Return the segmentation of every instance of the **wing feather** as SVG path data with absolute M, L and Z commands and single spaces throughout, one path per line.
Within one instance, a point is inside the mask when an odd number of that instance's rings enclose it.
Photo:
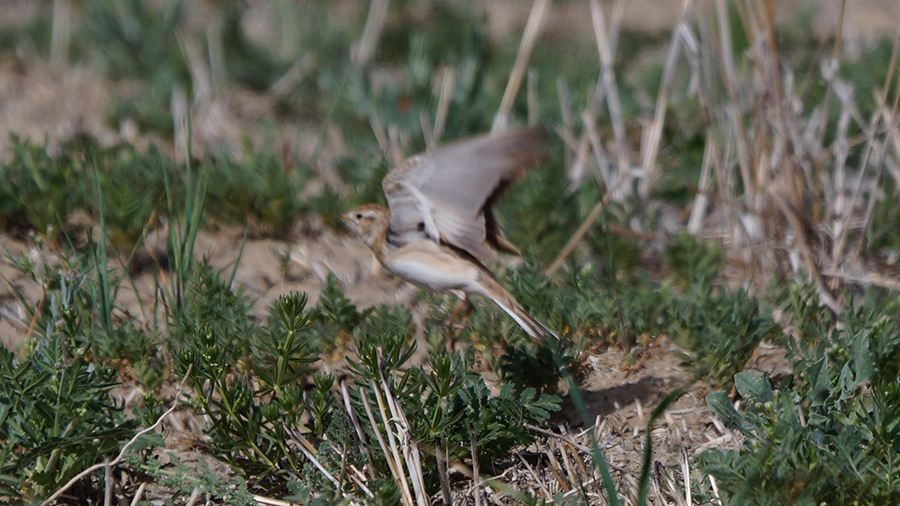
M 388 174 L 383 181 L 383 187 L 391 212 L 391 236 L 402 245 L 419 238 L 444 241 L 471 254 L 482 261 L 492 260 L 496 255 L 495 249 L 511 252 L 518 251 L 504 237 L 491 212 L 491 207 L 507 187 L 540 159 L 546 150 L 547 134 L 543 129 L 524 129 L 480 136 L 448 145 L 431 152 L 412 157 Z

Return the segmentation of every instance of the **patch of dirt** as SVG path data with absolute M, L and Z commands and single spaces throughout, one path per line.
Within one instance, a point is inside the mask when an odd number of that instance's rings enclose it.
M 313 305 L 330 274 L 337 276 L 351 300 L 363 307 L 379 304 L 412 304 L 416 289 L 386 274 L 365 245 L 355 238 L 325 230 L 287 242 L 269 239 L 247 241 L 238 260 L 243 234 L 238 228 L 201 232 L 197 239 L 196 258 L 206 258 L 210 265 L 229 273 L 237 263 L 234 287 L 255 300 L 252 313 L 261 319 L 276 297 L 292 291 L 307 292 Z M 665 396 L 688 379 L 688 375 L 679 365 L 676 346 L 665 339 L 649 349 L 639 367 L 628 364 L 623 352 L 611 348 L 587 358 L 588 371 L 581 384 L 590 417 L 596 422 L 594 432 L 619 480 L 627 480 L 639 475 L 649 413 Z M 704 401 L 708 386 L 697 382 L 654 426 L 652 436 L 656 466 L 673 473 L 682 454 L 695 454 L 710 446 L 733 444 L 734 436 L 720 425 Z M 530 472 L 518 462 L 496 471 L 521 489 L 540 494 L 547 486 L 565 492 L 567 481 L 558 479 L 563 459 L 581 459 L 583 469 L 593 470 L 590 453 L 550 437 L 519 453 L 520 457 L 533 464 Z M 8 282 L 0 285 L 0 335 L 5 346 L 15 349 L 21 346 L 31 321 L 21 303 L 13 296 L 13 286 L 33 305 L 40 303 L 41 287 L 10 265 L 8 254 L 0 262 L 0 273 Z M 188 463 L 204 459 L 197 443 L 203 439 L 203 418 L 183 409 L 171 417 L 165 451 Z M 135 277 L 136 294 L 126 282 L 119 293 L 119 305 L 135 315 L 141 315 L 140 299 L 147 308 L 155 290 L 152 275 L 146 272 Z M 569 400 L 555 417 L 555 424 L 583 447 L 590 446 L 589 435 L 577 429 L 585 425 Z M 12 256 L 26 255 L 33 260 L 56 263 L 56 253 L 0 234 L 1 247 Z M 761 347 L 751 366 L 773 376 L 783 372 L 786 363 L 778 349 Z M 127 405 L 140 397 L 140 391 L 126 383 L 113 393 Z M 461 499 L 474 492 L 462 484 L 456 493 Z M 492 501 L 502 504 L 509 501 L 498 495 Z M 490 305 L 482 310 L 495 310 Z M 485 376 L 491 382 L 492 373 Z
M 105 78 L 94 69 L 83 67 L 66 67 L 52 68 L 48 65 L 37 63 L 26 65 L 15 59 L 0 60 L 0 159 L 5 159 L 4 153 L 9 146 L 9 135 L 13 134 L 40 143 L 46 142 L 50 151 L 54 153 L 58 145 L 82 133 L 96 138 L 103 144 L 112 144 L 117 138 L 117 133 L 107 126 L 104 115 L 108 109 L 112 95 L 112 88 Z
M 320 229 L 311 232 L 297 233 L 293 241 L 249 240 L 239 258 L 243 231 L 234 228 L 200 232 L 197 240 L 196 257 L 205 257 L 214 268 L 230 270 L 236 265 L 235 285 L 254 300 L 253 315 L 264 319 L 267 307 L 279 296 L 294 291 L 307 292 L 313 305 L 330 274 L 337 276 L 352 301 L 364 307 L 380 304 L 412 304 L 416 289 L 385 274 L 364 244 L 345 235 Z M 94 68 L 51 65 L 12 57 L 0 61 L 0 160 L 5 158 L 11 132 L 40 143 L 46 141 L 52 153 L 60 143 L 84 132 L 108 145 L 124 139 L 142 146 L 152 141 L 132 124 L 109 126 L 105 117 L 113 100 L 138 91 L 127 85 L 113 84 Z M 598 421 L 595 432 L 619 478 L 625 480 L 639 473 L 648 415 L 667 393 L 688 379 L 678 364 L 675 345 L 664 340 L 637 369 L 625 363 L 625 354 L 610 349 L 589 358 L 590 370 L 582 383 L 590 415 Z M 197 104 L 195 147 L 226 145 L 239 152 L 241 136 L 250 135 L 258 144 L 275 132 L 276 143 L 289 145 L 299 158 L 307 161 L 320 144 L 320 126 L 283 124 L 273 120 L 272 104 L 266 97 L 228 89 L 207 102 Z M 678 465 L 681 453 L 695 454 L 710 446 L 735 444 L 735 437 L 718 423 L 704 399 L 709 387 L 700 382 L 678 400 L 653 429 L 654 458 L 664 470 Z M 41 286 L 11 266 L 8 256 L 26 255 L 34 261 L 57 262 L 56 251 L 0 234 L 0 341 L 13 351 L 21 348 L 32 322 L 18 294 L 33 306 L 41 304 Z M 567 488 L 557 475 L 572 475 L 570 466 L 591 469 L 590 455 L 559 439 L 547 438 L 521 454 L 533 470 L 516 461 L 503 473 L 503 478 L 540 496 Z M 858 0 L 847 7 L 844 35 L 849 41 L 866 41 L 874 37 L 893 36 L 900 25 L 900 3 L 895 0 Z M 654 32 L 670 29 L 677 19 L 679 2 L 656 0 L 625 1 L 623 27 Z M 553 2 L 545 29 L 550 36 L 593 37 L 590 10 L 585 2 Z M 491 36 L 502 39 L 522 29 L 527 19 L 532 3 L 509 0 L 484 0 Z M 815 10 L 811 27 L 821 37 L 834 35 L 840 2 L 799 1 L 778 3 L 778 17 L 788 22 L 804 12 Z M 202 438 L 202 419 L 185 410 L 171 418 L 170 448 L 184 461 L 201 458 L 195 443 Z M 136 291 L 127 283 L 122 286 L 118 301 L 122 309 L 139 316 L 156 289 L 152 275 L 146 272 L 135 277 Z M 788 370 L 783 350 L 763 345 L 756 353 L 750 367 L 774 378 Z M 27 0 L 7 0 L 0 9 L 0 26 L 11 26 L 36 13 L 40 3 Z M 586 446 L 588 435 L 576 432 L 583 422 L 569 403 L 555 421 L 570 428 L 572 440 Z M 126 384 L 114 395 L 131 403 L 140 392 Z M 458 490 L 458 498 L 472 503 L 472 490 Z M 319 160 L 325 177 L 329 177 L 329 162 Z M 168 143 L 152 139 L 167 151 L 175 151 Z M 612 12 L 611 2 L 604 2 L 608 18 Z M 262 133 L 261 122 L 273 127 Z

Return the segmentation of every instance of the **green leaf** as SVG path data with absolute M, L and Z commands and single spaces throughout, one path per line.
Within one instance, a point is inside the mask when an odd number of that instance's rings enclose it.
M 869 343 L 872 342 L 871 334 L 868 330 L 864 330 L 857 333 L 850 342 L 850 352 L 853 365 L 855 378 L 857 385 L 871 380 L 875 372 L 875 361 L 869 349 Z
M 757 372 L 741 372 L 734 376 L 736 389 L 741 396 L 761 403 L 772 402 L 774 399 L 773 391 L 767 379 Z
M 822 355 L 822 358 L 810 365 L 808 372 L 810 388 L 807 397 L 807 402 L 812 406 L 822 406 L 831 394 L 831 382 L 828 376 L 828 358 Z
M 730 401 L 727 394 L 723 391 L 720 391 L 711 393 L 706 396 L 706 401 L 709 407 L 714 411 L 716 415 L 728 429 L 738 430 L 747 435 L 751 435 L 751 428 L 747 423 L 744 415 L 736 410 Z

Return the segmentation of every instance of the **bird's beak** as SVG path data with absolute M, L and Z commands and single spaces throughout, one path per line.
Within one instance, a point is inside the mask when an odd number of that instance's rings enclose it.
M 346 212 L 348 213 L 343 213 L 341 216 L 341 220 L 344 224 L 347 229 L 353 230 L 353 221 L 351 217 L 351 212 Z

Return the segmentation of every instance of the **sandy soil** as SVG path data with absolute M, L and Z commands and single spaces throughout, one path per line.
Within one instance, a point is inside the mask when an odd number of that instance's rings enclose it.
M 315 233 L 297 233 L 292 241 L 250 240 L 238 261 L 242 232 L 234 229 L 200 233 L 196 257 L 206 256 L 214 267 L 225 268 L 239 261 L 235 284 L 256 300 L 253 313 L 262 318 L 269 304 L 279 295 L 296 290 L 307 292 L 314 301 L 330 272 L 336 274 L 351 299 L 364 307 L 376 304 L 410 304 L 415 289 L 384 274 L 366 247 L 357 240 L 313 227 Z M 0 159 L 5 158 L 9 132 L 49 144 L 49 149 L 79 133 L 86 133 L 108 144 L 121 140 L 147 142 L 131 125 L 108 126 L 104 115 L 113 96 L 124 91 L 87 67 L 52 67 L 48 63 L 7 58 L 0 61 Z M 622 352 L 610 349 L 589 358 L 590 371 L 583 384 L 592 416 L 599 417 L 599 432 L 610 462 L 634 475 L 640 458 L 648 413 L 659 400 L 687 378 L 674 355 L 675 346 L 664 340 L 660 346 L 647 351 L 647 359 L 636 369 L 626 364 Z M 733 436 L 718 425 L 704 400 L 708 387 L 698 383 L 674 406 L 653 432 L 656 459 L 666 466 L 676 465 L 681 450 L 693 454 L 708 446 L 733 444 Z M 18 290 L 33 306 L 41 301 L 41 286 L 12 267 L 6 255 L 25 255 L 53 263 L 57 252 L 0 234 L 0 340 L 7 348 L 18 349 L 32 322 L 15 295 Z M 861 42 L 882 34 L 893 35 L 900 23 L 900 3 L 893 0 L 856 0 L 847 13 L 845 35 Z M 668 29 L 677 17 L 678 2 L 671 0 L 636 0 L 627 3 L 622 22 L 626 27 L 655 31 Z M 221 113 L 234 122 L 220 131 L 229 143 L 247 125 L 257 124 L 271 114 L 264 101 L 258 102 L 235 91 L 223 103 Z M 501 38 L 524 25 L 531 3 L 511 0 L 484 0 L 492 35 Z M 550 34 L 573 30 L 592 38 L 589 10 L 583 2 L 555 2 L 547 25 Z M 0 11 L 0 27 L 9 26 L 35 15 L 34 1 L 9 0 Z M 124 286 L 118 302 L 134 314 L 141 314 L 136 300 L 152 297 L 152 280 L 148 274 L 137 277 L 138 294 Z M 758 351 L 751 366 L 772 376 L 785 372 L 786 362 L 778 350 L 764 347 Z M 822 36 L 834 33 L 839 2 L 826 2 L 813 17 L 812 28 Z M 188 448 L 195 442 L 200 423 L 188 413 L 181 413 L 181 424 L 173 433 L 173 443 Z M 788 20 L 821 4 L 815 0 L 780 2 L 778 14 Z M 582 425 L 570 406 L 559 415 L 558 422 L 574 428 Z M 285 126 L 293 129 L 286 138 L 302 139 L 301 127 Z M 309 143 L 296 149 L 300 153 L 311 153 Z M 128 399 L 134 394 L 125 387 L 120 395 Z
M 366 247 L 355 238 L 324 231 L 287 241 L 265 239 L 246 242 L 242 258 L 238 259 L 243 233 L 235 228 L 203 233 L 198 237 L 196 257 L 206 257 L 213 267 L 230 270 L 239 261 L 234 286 L 255 300 L 253 313 L 264 319 L 268 305 L 279 296 L 294 290 L 309 293 L 312 302 L 317 298 L 329 273 L 335 274 L 343 285 L 349 298 L 361 306 L 380 304 L 409 304 L 416 294 L 413 287 L 386 274 Z M 607 348 L 588 357 L 582 387 L 590 416 L 596 423 L 595 432 L 618 479 L 629 481 L 639 474 L 649 414 L 660 399 L 689 379 L 675 354 L 678 349 L 667 338 L 643 352 L 643 359 L 638 366 L 629 364 L 623 351 Z M 734 445 L 736 437 L 720 425 L 704 401 L 710 387 L 701 382 L 694 385 L 655 426 L 652 434 L 655 462 L 673 474 L 683 454 L 692 455 L 714 445 Z M 41 298 L 40 285 L 16 270 L 5 257 L 0 263 L 0 273 L 9 283 L 0 283 L 0 334 L 3 344 L 14 349 L 21 345 L 30 323 L 27 313 L 13 294 L 13 286 L 35 305 Z M 175 451 L 186 464 L 204 458 L 197 451 L 197 442 L 202 439 L 203 419 L 188 411 L 179 411 L 171 420 L 172 426 L 167 439 L 167 451 Z M 542 486 L 560 486 L 548 466 L 528 474 L 517 462 L 503 472 L 503 477 L 521 489 L 541 494 Z M 551 438 L 523 450 L 527 458 L 546 463 L 546 459 L 570 453 L 572 458 L 580 458 L 590 470 L 590 454 L 560 444 Z M 136 299 L 150 300 L 153 292 L 153 280 L 149 273 L 136 277 L 137 295 L 127 286 L 122 286 L 118 303 L 136 316 L 142 314 Z M 781 351 L 764 345 L 757 352 L 750 367 L 772 377 L 790 370 Z M 56 262 L 56 253 L 0 234 L 0 244 L 12 256 L 24 255 L 49 263 Z M 578 431 L 585 425 L 569 400 L 555 416 L 553 425 L 570 432 L 584 446 L 589 445 L 588 434 Z M 113 393 L 127 404 L 139 398 L 139 390 L 127 383 Z M 466 484 L 460 484 L 457 491 L 461 500 L 471 493 Z M 486 372 L 486 381 L 496 384 L 493 374 Z M 506 503 L 502 497 L 495 497 L 496 503 Z M 157 489 L 157 493 L 164 498 L 164 489 Z

